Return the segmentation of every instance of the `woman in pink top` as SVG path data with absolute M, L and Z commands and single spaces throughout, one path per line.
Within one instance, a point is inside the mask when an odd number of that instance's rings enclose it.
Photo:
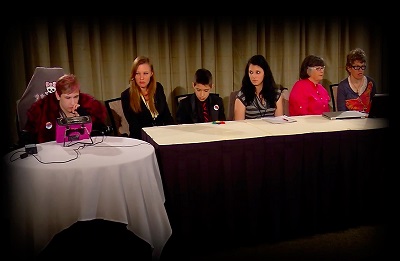
M 299 74 L 300 78 L 293 86 L 289 98 L 289 112 L 290 116 L 309 115 L 322 115 L 323 112 L 330 111 L 329 103 L 330 97 L 327 91 L 320 83 L 324 75 L 325 64 L 323 58 L 313 55 L 309 55 L 302 62 Z

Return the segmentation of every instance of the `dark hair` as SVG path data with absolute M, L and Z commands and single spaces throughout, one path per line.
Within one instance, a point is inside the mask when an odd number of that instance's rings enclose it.
M 308 55 L 303 61 L 300 68 L 300 72 L 299 75 L 300 79 L 306 79 L 310 77 L 311 76 L 307 73 L 308 67 L 321 66 L 325 66 L 325 64 L 323 58 L 320 57 L 315 55 Z
M 350 71 L 347 69 L 350 67 L 354 64 L 355 61 L 359 61 L 362 63 L 366 64 L 366 58 L 367 60 L 366 53 L 361 48 L 357 48 L 352 50 L 347 54 L 346 66 L 346 70 L 350 75 Z
M 250 64 L 260 66 L 264 71 L 263 87 L 261 91 L 262 95 L 271 107 L 276 107 L 277 88 L 272 72 L 268 63 L 265 57 L 259 54 L 253 56 L 249 59 L 247 63 L 242 81 L 242 85 L 241 90 L 245 96 L 246 104 L 249 105 L 254 101 L 256 88 L 252 83 L 249 76 L 249 68 Z
M 206 69 L 202 68 L 196 71 L 194 77 L 194 83 L 197 84 L 209 85 L 212 86 L 212 75 L 210 71 Z

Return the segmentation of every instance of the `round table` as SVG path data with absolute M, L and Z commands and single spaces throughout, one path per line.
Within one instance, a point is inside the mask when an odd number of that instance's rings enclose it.
M 65 147 L 61 143 L 51 142 L 37 144 L 37 154 L 31 154 L 25 158 L 20 156 L 26 151 L 22 148 L 11 152 L 5 155 L 4 160 L 6 168 L 8 189 L 8 216 L 12 243 L 15 248 L 15 256 L 35 255 L 45 248 L 54 235 L 78 221 L 101 219 L 119 222 L 127 224 L 127 228 L 152 246 L 154 259 L 158 259 L 165 244 L 171 235 L 172 231 L 164 205 L 165 200 L 162 182 L 154 147 L 145 141 L 130 138 L 109 136 L 103 137 L 93 137 L 93 144 L 86 140 L 75 143 L 71 146 Z

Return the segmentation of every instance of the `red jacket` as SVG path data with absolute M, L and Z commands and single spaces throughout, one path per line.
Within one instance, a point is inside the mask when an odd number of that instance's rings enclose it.
M 60 109 L 59 102 L 56 97 L 55 93 L 51 93 L 32 104 L 27 113 L 27 121 L 24 130 L 27 131 L 31 142 L 40 143 L 55 140 L 56 132 L 55 134 L 56 126 L 56 119 L 60 117 Z M 90 115 L 92 120 L 92 126 L 93 130 L 99 130 L 103 125 L 104 127 L 107 114 L 105 106 L 99 101 L 89 94 L 80 93 L 79 98 L 79 102 L 80 106 L 78 111 L 81 116 Z

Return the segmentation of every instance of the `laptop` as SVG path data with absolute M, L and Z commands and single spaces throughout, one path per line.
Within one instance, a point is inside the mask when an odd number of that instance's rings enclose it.
M 389 94 L 387 93 L 383 93 L 379 94 L 376 94 L 373 96 L 371 101 L 371 105 L 368 117 L 371 118 L 389 118 Z
M 56 121 L 56 143 L 63 143 L 75 141 L 79 141 L 85 139 L 90 139 L 90 134 L 92 130 L 92 122 L 90 116 L 76 116 L 78 117 L 58 118 Z
M 354 119 L 367 118 L 368 116 L 368 114 L 363 112 L 356 111 L 352 111 L 340 111 L 328 112 L 324 112 L 322 115 L 326 118 L 331 119 L 329 120 L 346 119 Z

